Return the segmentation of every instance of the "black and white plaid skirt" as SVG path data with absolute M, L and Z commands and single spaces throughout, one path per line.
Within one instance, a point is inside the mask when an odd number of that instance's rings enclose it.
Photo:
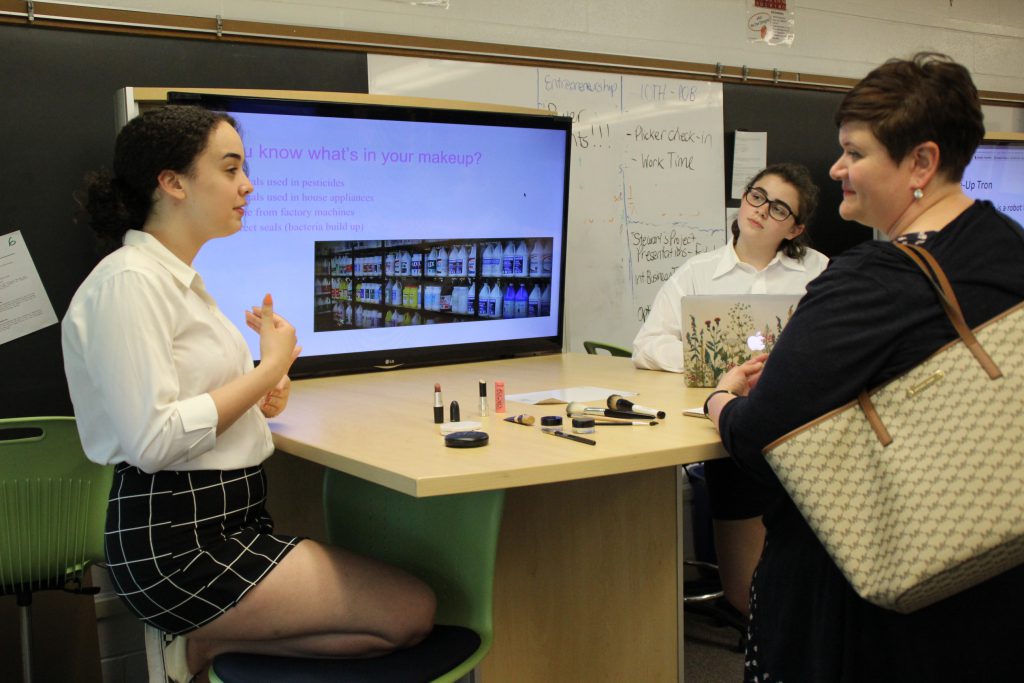
M 261 465 L 237 470 L 165 471 L 150 474 L 125 463 L 116 466 L 107 509 L 105 548 L 109 572 L 116 592 L 138 618 L 169 634 L 185 634 L 217 618 L 236 603 L 280 562 L 300 538 L 273 534 L 273 522 L 265 508 L 266 478 Z

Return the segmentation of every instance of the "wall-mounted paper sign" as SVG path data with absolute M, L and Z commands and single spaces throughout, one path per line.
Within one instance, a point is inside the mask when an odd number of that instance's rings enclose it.
M 774 46 L 791 46 L 795 37 L 795 12 L 787 7 L 787 0 L 747 0 L 747 37 L 749 42 L 759 42 Z
M 21 234 L 20 230 L 0 236 L 0 345 L 54 324 L 58 321 Z
M 740 199 L 750 180 L 766 166 L 767 132 L 736 131 L 734 147 L 731 198 Z

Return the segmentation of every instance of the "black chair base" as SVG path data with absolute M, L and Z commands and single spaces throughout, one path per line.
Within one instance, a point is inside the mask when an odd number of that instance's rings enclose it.
M 452 670 L 468 658 L 479 648 L 481 641 L 477 633 L 465 627 L 438 625 L 423 641 L 416 646 L 380 657 L 363 659 L 320 659 L 227 653 L 215 658 L 213 666 L 217 676 L 226 683 L 427 683 Z
M 736 652 L 744 653 L 746 647 L 747 631 L 747 619 L 723 597 L 714 600 L 702 602 L 686 606 L 685 611 L 701 615 L 712 621 L 717 626 L 735 629 L 738 635 L 737 645 L 733 648 Z

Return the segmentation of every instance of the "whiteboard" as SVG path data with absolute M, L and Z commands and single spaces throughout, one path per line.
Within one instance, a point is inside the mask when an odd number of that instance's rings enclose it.
M 565 350 L 582 352 L 585 339 L 630 347 L 660 286 L 686 258 L 726 244 L 722 106 L 722 84 L 679 79 L 369 54 L 368 59 L 369 93 L 376 94 L 441 98 L 543 109 L 573 118 L 565 296 Z

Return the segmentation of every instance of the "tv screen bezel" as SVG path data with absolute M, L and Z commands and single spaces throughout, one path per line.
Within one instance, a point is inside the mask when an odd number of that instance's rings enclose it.
M 304 356 L 297 358 L 289 373 L 293 379 L 392 370 L 396 369 L 561 353 L 564 345 L 564 309 L 566 282 L 566 250 L 568 234 L 569 185 L 572 118 L 538 110 L 536 114 L 499 107 L 462 108 L 463 103 L 451 103 L 451 108 L 442 101 L 432 100 L 419 104 L 407 97 L 396 103 L 299 99 L 272 94 L 265 96 L 194 92 L 168 90 L 167 104 L 190 104 L 225 113 L 252 113 L 339 117 L 345 118 L 528 128 L 563 131 L 565 135 L 562 215 L 561 220 L 561 257 L 557 265 L 559 279 L 556 335 L 454 344 L 409 347 L 372 351 Z

